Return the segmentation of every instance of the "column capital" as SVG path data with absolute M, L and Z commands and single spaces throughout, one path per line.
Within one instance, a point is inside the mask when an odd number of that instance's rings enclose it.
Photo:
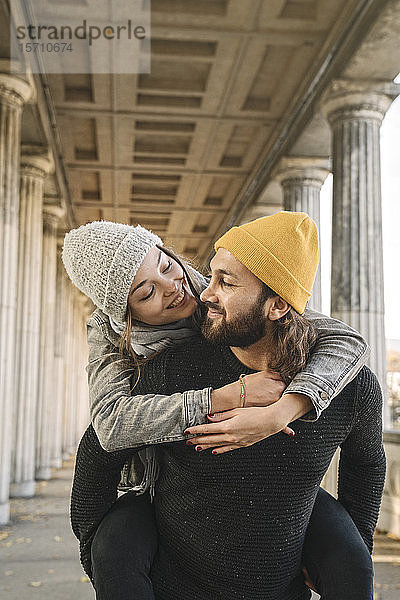
M 381 122 L 391 104 L 394 99 L 400 92 L 400 86 L 391 82 L 385 81 L 373 81 L 355 80 L 337 79 L 332 82 L 330 87 L 323 96 L 320 104 L 322 112 L 332 126 L 337 120 L 360 119 L 373 120 Z
M 29 74 L 17 73 L 10 73 L 10 61 L 5 59 L 0 59 L 0 97 L 1 101 L 5 101 L 9 104 L 21 107 L 33 97 L 34 87 L 32 79 Z
M 21 152 L 20 166 L 21 174 L 26 174 L 38 177 L 45 178 L 47 174 L 53 172 L 54 168 L 54 161 L 48 149 L 42 146 L 36 145 L 22 145 Z
M 65 211 L 61 206 L 45 204 L 43 207 L 43 222 L 44 226 L 52 226 L 57 227 L 59 220 L 65 215 Z
M 275 173 L 274 178 L 283 186 L 288 182 L 297 181 L 303 185 L 311 185 L 320 188 L 323 184 L 331 169 L 330 160 L 322 157 L 309 157 L 287 156 L 281 159 Z

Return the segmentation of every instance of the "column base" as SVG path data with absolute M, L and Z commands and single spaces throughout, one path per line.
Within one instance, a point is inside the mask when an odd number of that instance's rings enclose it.
M 51 466 L 51 467 L 56 469 L 60 469 L 62 466 L 62 459 L 60 458 L 54 458 L 50 460 Z
M 9 523 L 10 517 L 10 506 L 8 502 L 8 500 L 6 503 L 0 504 L 0 525 L 5 525 Z
M 70 460 L 73 456 L 75 454 L 75 450 L 70 451 L 66 450 L 63 453 L 63 460 Z
M 51 468 L 49 467 L 40 467 L 36 472 L 36 479 L 39 480 L 47 480 L 51 479 Z
M 10 486 L 10 497 L 19 498 L 17 497 L 28 498 L 35 496 L 36 486 L 35 481 L 27 481 L 19 483 L 12 483 Z

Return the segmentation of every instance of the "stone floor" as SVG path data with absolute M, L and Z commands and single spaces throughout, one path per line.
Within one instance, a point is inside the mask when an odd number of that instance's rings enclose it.
M 94 600 L 94 591 L 81 569 L 78 559 L 77 542 L 71 531 L 68 516 L 68 510 L 72 465 L 72 461 L 67 461 L 62 469 L 54 472 L 54 477 L 51 481 L 38 483 L 38 495 L 31 499 L 12 500 L 12 521 L 10 525 L 0 528 L 0 599 L 5 600 L 69 600 L 73 598 L 81 600 Z M 376 537 L 374 561 L 376 574 L 375 600 L 400 600 L 400 541 L 379 533 Z

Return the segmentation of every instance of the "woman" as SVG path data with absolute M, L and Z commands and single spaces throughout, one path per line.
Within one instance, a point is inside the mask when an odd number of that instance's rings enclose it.
M 109 450 L 121 449 L 185 439 L 184 432 L 188 426 L 204 422 L 207 414 L 242 405 L 239 383 L 231 384 L 219 390 L 203 389 L 167 397 L 149 395 L 131 398 L 131 368 L 118 356 L 117 347 L 120 334 L 130 348 L 132 328 L 132 342 L 137 354 L 147 358 L 167 345 L 190 339 L 198 314 L 194 295 L 179 263 L 161 249 L 161 240 L 144 229 L 103 222 L 90 224 L 67 235 L 64 251 L 64 262 L 72 281 L 104 311 L 96 311 L 89 321 L 88 337 L 90 348 L 89 377 L 93 423 L 103 445 Z M 328 401 L 327 390 L 340 391 L 356 373 L 365 359 L 365 346 L 353 332 L 335 322 L 330 322 L 334 342 L 324 347 L 328 334 L 319 339 L 313 356 L 306 369 L 290 383 L 283 398 L 267 409 L 275 424 L 265 437 L 282 429 L 298 411 L 298 404 L 306 394 L 310 397 L 317 417 Z M 147 531 L 154 532 L 149 503 L 128 495 L 113 507 L 96 534 L 94 548 L 94 582 L 99 597 L 129 598 L 133 589 L 139 598 L 153 598 L 148 576 L 154 545 L 152 537 L 147 545 L 137 542 L 139 559 L 145 557 L 145 573 L 142 562 L 136 574 L 129 567 L 130 584 L 124 583 L 121 590 L 121 562 L 113 566 L 107 555 L 108 572 L 104 567 L 96 568 L 96 562 L 101 563 L 101 553 L 108 552 L 101 539 L 106 523 L 115 525 L 129 515 L 133 536 L 147 518 Z M 272 398 L 259 400 L 263 389 L 259 384 L 262 374 L 246 376 L 246 405 L 268 404 Z M 151 446 L 140 454 L 145 467 L 141 491 L 149 489 L 153 493 L 156 464 Z M 91 530 L 77 531 L 86 550 L 96 530 L 97 522 L 93 519 Z M 358 534 L 348 517 L 346 536 L 354 542 Z M 135 539 L 124 536 L 130 551 L 130 560 L 134 563 Z M 368 562 L 363 553 L 363 540 L 358 535 L 363 566 Z M 204 287 L 204 281 L 192 271 L 198 287 Z M 217 444 L 222 446 L 214 452 L 224 452 L 226 443 L 222 438 Z M 324 580 L 323 567 L 312 572 Z M 311 318 L 324 324 L 326 319 L 310 314 Z M 367 597 L 361 590 L 359 596 L 341 595 L 346 598 Z M 253 380 L 257 382 L 255 396 L 251 395 Z M 335 580 L 335 593 L 338 594 L 339 576 Z M 339 352 L 347 356 L 341 363 Z M 339 348 L 337 344 L 341 338 L 345 343 Z M 331 377 L 323 378 L 332 370 Z M 317 389 L 322 378 L 322 389 Z M 148 325 L 138 325 L 137 320 Z

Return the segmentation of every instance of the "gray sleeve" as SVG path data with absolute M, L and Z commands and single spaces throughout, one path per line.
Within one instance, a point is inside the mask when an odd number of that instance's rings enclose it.
M 87 367 L 91 417 L 93 425 L 102 446 L 105 450 L 110 451 L 141 446 L 145 444 L 155 444 L 186 439 L 183 433 L 187 427 L 207 422 L 207 415 L 211 410 L 211 388 L 192 390 L 167 396 L 157 394 L 135 395 L 134 386 L 136 372 L 130 360 L 121 357 L 117 347 L 109 338 L 107 324 L 92 316 L 87 323 L 87 336 L 89 347 L 89 362 Z
M 292 382 L 286 388 L 284 394 L 291 393 L 299 393 L 309 396 L 315 410 L 306 416 L 304 420 L 317 420 L 324 409 L 328 407 L 332 399 L 341 392 L 346 385 L 355 377 L 366 363 L 369 355 L 369 347 L 363 337 L 358 332 L 339 320 L 330 318 L 308 308 L 304 315 L 315 326 L 318 336 L 317 341 L 311 356 L 304 370 L 296 375 Z

